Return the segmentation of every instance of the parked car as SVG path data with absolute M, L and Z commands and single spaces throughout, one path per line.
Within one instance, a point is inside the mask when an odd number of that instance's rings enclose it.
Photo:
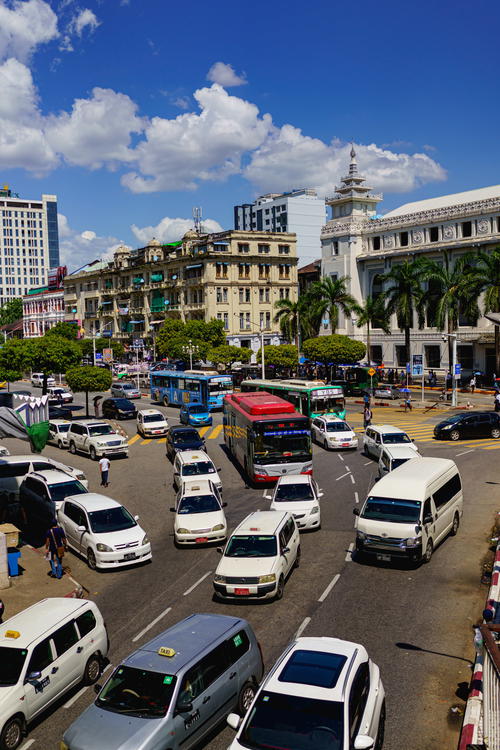
M 330 415 L 323 416 L 314 418 L 311 423 L 311 433 L 312 439 L 321 445 L 327 450 L 334 449 L 356 449 L 358 446 L 358 439 L 355 433 L 348 423 L 337 417 Z
M 387 384 L 380 384 L 374 388 L 374 397 L 377 398 L 388 399 L 392 400 L 401 399 L 403 395 L 398 387 L 393 385 Z
M 72 392 L 60 386 L 51 386 L 47 388 L 47 393 L 49 397 L 49 404 L 63 404 L 72 403 L 74 399 Z
M 178 451 L 189 450 L 197 450 L 205 448 L 205 441 L 199 434 L 197 430 L 191 427 L 183 426 L 169 427 L 166 439 L 166 454 L 172 461 Z
M 10 456 L 10 452 L 6 446 L 0 445 L 0 457 L 3 456 Z
M 183 404 L 180 409 L 179 419 L 182 424 L 197 426 L 212 425 L 212 418 L 208 406 L 197 403 L 191 403 L 187 404 Z
M 492 438 L 496 439 L 500 438 L 500 414 L 493 412 L 468 412 L 468 413 L 452 415 L 435 426 L 434 431 L 434 437 L 438 439 L 448 439 L 456 441 L 462 438 Z
M 128 398 L 107 398 L 102 403 L 102 415 L 104 418 L 115 419 L 129 419 L 136 418 L 137 414 L 137 410 L 134 404 Z
M 75 455 L 78 451 L 88 453 L 91 459 L 94 460 L 101 456 L 120 455 L 128 456 L 128 441 L 113 430 L 109 423 L 99 420 L 88 419 L 76 422 L 72 422 L 68 434 L 69 451 Z
M 156 437 L 161 437 L 166 435 L 169 427 L 168 421 L 164 414 L 157 409 L 146 409 L 138 412 L 137 415 L 137 432 L 145 438 Z
M 169 509 L 175 513 L 174 522 L 174 536 L 176 544 L 180 545 L 193 544 L 197 545 L 212 542 L 224 543 L 227 535 L 227 523 L 223 508 L 227 504 L 222 502 L 218 489 L 212 481 L 205 479 L 184 482 L 176 498 L 176 506 Z
M 69 420 L 63 419 L 52 419 L 49 423 L 49 433 L 47 442 L 56 446 L 61 449 L 68 448 L 69 445 L 68 440 L 68 433 L 71 423 Z
M 45 456 L 33 454 L 26 455 L 4 456 L 0 457 L 0 492 L 14 500 L 18 497 L 21 484 L 25 477 L 30 473 L 54 469 L 64 472 L 80 482 L 88 489 L 88 481 L 84 472 L 80 469 L 74 468 L 56 460 Z
M 32 373 L 31 380 L 31 385 L 38 387 L 42 387 L 43 385 L 44 373 Z M 56 385 L 55 379 L 51 376 L 47 376 L 47 387 Z
M 271 500 L 270 510 L 281 511 L 287 511 L 293 515 L 299 530 L 319 529 L 321 525 L 320 505 L 319 500 L 324 493 L 320 491 L 316 482 L 310 475 L 287 475 L 279 478 L 272 494 L 264 494 L 265 498 Z
M 57 515 L 62 503 L 67 496 L 85 494 L 89 491 L 83 484 L 66 473 L 54 469 L 30 473 L 26 476 L 21 484 L 19 491 L 19 500 L 24 522 L 28 531 L 33 534 L 40 530 L 44 533 L 40 541 L 43 544 L 46 530 Z
M 136 399 L 141 398 L 141 391 L 134 385 L 130 383 L 114 383 L 111 387 L 111 395 L 114 397 L 121 397 L 129 399 Z

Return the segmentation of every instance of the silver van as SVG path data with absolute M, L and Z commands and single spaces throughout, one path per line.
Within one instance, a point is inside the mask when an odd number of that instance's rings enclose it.
M 165 631 L 133 653 L 118 666 L 102 688 L 96 686 L 97 699 L 64 733 L 61 750 L 156 750 L 188 749 L 194 747 L 235 709 L 243 716 L 252 702 L 263 674 L 263 663 L 260 647 L 249 623 L 242 619 L 224 615 L 194 614 Z

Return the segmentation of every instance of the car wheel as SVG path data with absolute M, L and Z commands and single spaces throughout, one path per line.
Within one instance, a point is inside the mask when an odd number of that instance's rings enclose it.
M 97 456 L 95 448 L 92 446 L 91 445 L 89 452 L 91 460 L 95 461 L 97 458 Z
M 500 438 L 500 429 L 498 428 L 492 428 L 491 433 L 491 437 L 495 439 L 496 439 Z
M 83 681 L 85 685 L 91 685 L 95 683 L 98 679 L 101 673 L 101 662 L 98 656 L 95 654 L 90 657 L 86 664 L 84 672 Z
M 454 517 L 452 527 L 450 531 L 450 535 L 453 536 L 457 534 L 459 527 L 460 522 L 459 517 L 460 516 L 456 513 Z
M 169 403 L 168 398 L 169 397 L 165 396 L 163 398 L 163 405 L 167 407 L 168 407 Z
M 251 705 L 256 694 L 256 687 L 252 682 L 248 681 L 243 686 L 240 692 L 238 699 L 238 712 L 242 718 L 244 717 Z
M 87 561 L 88 565 L 91 570 L 97 570 L 97 565 L 95 555 L 92 549 L 90 547 L 87 551 Z
M 21 717 L 15 717 L 7 721 L 2 730 L 0 737 L 0 747 L 4 750 L 14 750 L 18 748 L 23 738 L 23 722 Z
M 427 543 L 426 549 L 424 554 L 423 561 L 426 564 L 430 562 L 433 552 L 433 544 L 431 540 L 430 539 Z
M 295 560 L 294 567 L 297 568 L 300 566 L 301 556 L 301 551 L 300 544 L 297 550 L 297 555 Z
M 382 704 L 379 721 L 379 726 L 374 750 L 382 750 L 384 740 L 385 730 L 386 709 L 385 699 Z
M 284 584 L 285 586 L 284 577 L 280 576 L 278 583 L 278 584 L 275 597 L 276 600 L 281 600 L 283 596 L 284 590 Z
M 329 450 L 327 440 L 325 439 L 323 443 L 323 448 L 327 451 Z
M 76 454 L 76 447 L 74 442 L 70 442 L 70 447 L 69 445 L 70 453 L 72 454 Z
M 58 441 L 57 445 L 59 449 L 63 449 L 64 446 L 63 445 L 62 441 Z
M 460 437 L 459 431 L 457 430 L 452 430 L 450 433 L 450 439 L 453 441 L 458 441 Z

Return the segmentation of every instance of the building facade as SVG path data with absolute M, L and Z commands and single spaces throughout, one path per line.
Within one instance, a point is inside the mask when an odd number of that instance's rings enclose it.
M 326 219 L 324 199 L 319 198 L 315 190 L 309 189 L 304 189 L 280 194 L 267 194 L 258 198 L 254 203 L 234 206 L 234 226 L 236 230 L 249 231 L 284 232 L 295 233 L 297 238 L 297 255 L 301 262 L 310 262 L 320 255 L 321 245 L 321 231 Z
M 30 288 L 47 285 L 47 276 L 49 268 L 59 266 L 59 249 L 57 207 L 57 197 L 53 195 L 42 195 L 41 199 L 23 199 L 12 193 L 6 185 L 0 191 L 0 305 L 11 299 L 27 294 Z
M 48 276 L 48 286 L 39 288 L 32 288 L 22 297 L 23 307 L 23 338 L 32 338 L 42 336 L 59 322 L 66 321 L 63 281 L 68 269 L 64 266 L 50 269 Z
M 383 196 L 373 194 L 358 171 L 355 153 L 352 149 L 349 174 L 343 178 L 333 197 L 326 200 L 332 211 L 332 217 L 322 229 L 322 276 L 349 276 L 349 292 L 361 303 L 370 295 L 374 298 L 384 290 L 384 283 L 380 277 L 390 271 L 392 266 L 405 260 L 425 256 L 442 263 L 445 251 L 453 263 L 464 253 L 497 248 L 500 241 L 500 185 L 405 204 L 379 217 L 377 207 Z M 403 335 L 393 315 L 391 322 L 391 336 L 376 328 L 371 331 L 371 361 L 390 367 L 404 367 L 412 354 L 422 354 L 425 370 L 447 371 L 450 367 L 448 343 L 434 325 L 432 307 L 426 317 L 423 329 L 418 329 L 416 320 L 411 336 L 411 352 L 406 352 Z M 458 359 L 465 375 L 475 370 L 494 373 L 494 325 L 484 317 L 472 322 L 461 315 L 458 330 Z M 366 341 L 366 331 L 357 327 L 355 315 L 347 317 L 340 313 L 338 332 Z M 328 322 L 323 322 L 322 333 L 330 333 Z
M 163 245 L 154 239 L 145 247 L 135 250 L 122 246 L 115 250 L 112 262 L 102 261 L 64 279 L 64 293 L 67 319 L 76 321 L 85 331 L 85 335 L 104 334 L 125 341 L 137 338 L 151 337 L 167 317 L 174 317 L 185 321 L 195 319 L 207 321 L 213 318 L 223 321 L 228 344 L 249 347 L 255 352 L 260 348 L 260 331 L 263 330 L 265 344 L 280 344 L 283 340 L 278 326 L 274 321 L 274 304 L 279 299 L 297 300 L 297 271 L 296 240 L 294 234 L 280 233 L 229 231 L 204 236 L 193 231 L 187 233 L 182 241 Z

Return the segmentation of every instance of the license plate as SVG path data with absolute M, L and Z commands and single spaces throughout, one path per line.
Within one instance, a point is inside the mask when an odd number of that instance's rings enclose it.
M 136 558 L 136 554 L 134 553 L 126 553 L 124 556 L 124 560 L 131 560 Z
M 350 443 L 346 443 L 348 442 L 340 444 L 343 446 L 341 447 L 349 447 Z
M 208 539 L 207 537 L 198 537 L 200 538 L 196 538 L 195 541 L 197 543 L 205 543 L 209 540 Z
M 387 554 L 377 554 L 376 557 L 377 560 L 382 561 L 390 562 L 391 560 L 391 556 Z
M 249 589 L 247 588 L 235 588 L 235 589 L 234 593 L 237 595 L 248 595 L 249 593 Z

